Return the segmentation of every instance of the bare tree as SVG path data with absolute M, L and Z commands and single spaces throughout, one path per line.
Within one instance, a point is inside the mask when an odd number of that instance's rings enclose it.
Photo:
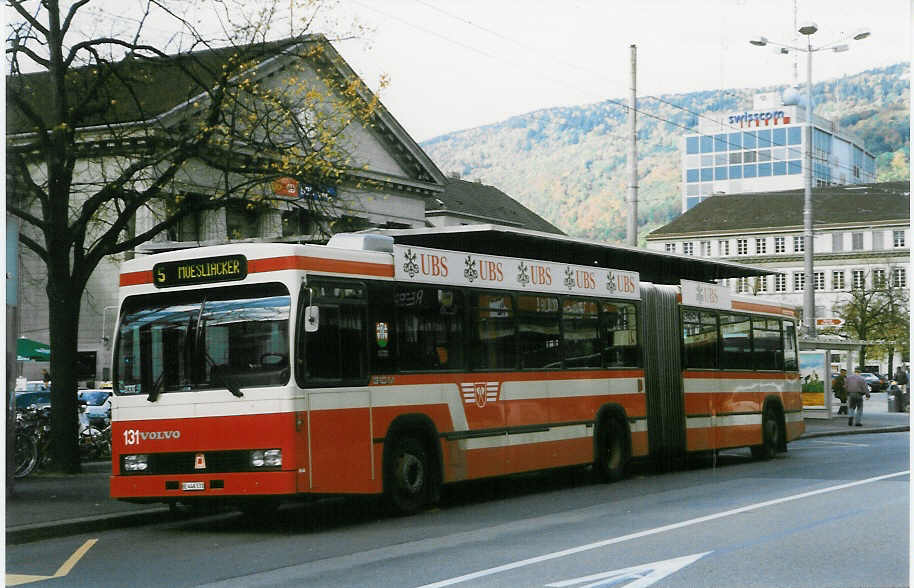
M 91 0 L 80 0 L 63 5 L 57 0 L 6 0 L 11 16 L 6 49 L 10 70 L 7 80 L 7 208 L 21 223 L 20 241 L 46 266 L 51 350 L 53 461 L 58 471 L 78 472 L 76 364 L 80 301 L 90 276 L 105 256 L 128 252 L 193 215 L 229 206 L 304 207 L 325 231 L 336 213 L 335 204 L 328 198 L 306 198 L 280 204 L 272 184 L 281 177 L 303 186 L 323 187 L 363 181 L 346 130 L 355 123 L 369 126 L 376 115 L 377 99 L 341 61 L 324 37 L 305 34 L 321 4 L 305 1 L 293 11 L 289 2 L 258 2 L 254 11 L 226 0 L 211 2 L 209 17 L 221 23 L 225 39 L 215 44 L 171 8 L 185 5 L 148 0 L 132 32 L 89 36 L 75 31 L 89 19 L 99 20 Z M 167 55 L 167 45 L 141 42 L 143 29 L 153 17 L 170 19 L 167 27 L 181 31 L 181 50 Z M 268 42 L 279 8 L 303 18 L 293 22 L 290 39 Z

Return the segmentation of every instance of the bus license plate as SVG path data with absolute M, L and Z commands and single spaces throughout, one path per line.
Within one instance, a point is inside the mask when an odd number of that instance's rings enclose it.
M 182 482 L 182 490 L 187 491 L 201 491 L 205 490 L 204 482 L 200 481 L 196 481 L 192 482 Z

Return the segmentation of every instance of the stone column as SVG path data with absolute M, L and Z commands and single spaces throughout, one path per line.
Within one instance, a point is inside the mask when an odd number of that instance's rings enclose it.
M 224 208 L 214 210 L 210 210 L 202 212 L 198 239 L 201 241 L 211 241 L 216 240 L 223 241 L 227 239 L 227 229 L 226 212 Z
M 282 237 L 282 211 L 270 208 L 262 211 L 259 216 L 258 236 L 265 239 L 269 239 Z

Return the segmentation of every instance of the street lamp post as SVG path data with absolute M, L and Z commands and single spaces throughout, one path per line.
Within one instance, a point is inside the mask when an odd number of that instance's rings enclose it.
M 812 53 L 829 48 L 835 52 L 848 51 L 848 45 L 841 42 L 849 39 L 860 40 L 870 37 L 870 31 L 862 29 L 851 36 L 829 44 L 817 47 L 812 46 L 811 39 L 818 29 L 815 23 L 809 22 L 800 26 L 798 31 L 806 37 L 808 45 L 804 48 L 772 42 L 763 36 L 750 40 L 750 44 L 757 46 L 773 45 L 780 48 L 779 53 L 787 53 L 791 50 L 805 52 L 807 56 L 806 105 L 806 121 L 804 191 L 803 219 L 804 223 L 804 265 L 805 283 L 803 311 L 807 337 L 814 339 L 816 335 L 815 312 L 815 280 L 813 256 L 813 211 L 812 194 L 813 172 L 813 140 L 814 136 L 813 113 L 814 107 L 812 89 Z

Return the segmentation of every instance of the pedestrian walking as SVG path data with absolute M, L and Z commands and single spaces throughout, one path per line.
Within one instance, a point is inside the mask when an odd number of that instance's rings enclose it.
M 847 375 L 845 382 L 848 400 L 849 414 L 848 425 L 862 426 L 863 397 L 869 398 L 870 394 L 866 383 L 860 374 L 861 370 L 858 366 L 853 374 Z
M 907 392 L 908 380 L 907 374 L 901 366 L 897 366 L 894 378 L 896 384 L 900 386 L 903 392 Z
M 837 415 L 848 414 L 847 395 L 846 385 L 847 369 L 841 369 L 839 375 L 835 377 L 832 384 L 832 388 L 834 396 L 839 399 L 840 403 L 839 409 Z

